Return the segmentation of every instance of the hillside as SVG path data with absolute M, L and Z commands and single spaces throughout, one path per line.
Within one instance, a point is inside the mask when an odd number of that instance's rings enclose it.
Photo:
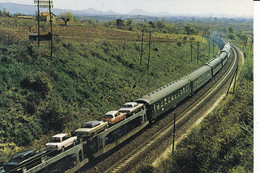
M 179 35 L 154 33 L 154 39 L 170 39 L 175 41 L 167 42 L 153 42 L 151 46 L 151 58 L 149 71 L 147 69 L 148 43 L 144 42 L 144 48 L 142 64 L 140 66 L 140 52 L 141 42 L 136 39 L 137 32 L 124 31 L 115 29 L 98 28 L 78 26 L 60 27 L 56 26 L 61 38 L 55 41 L 53 58 L 49 56 L 49 45 L 45 42 L 38 48 L 36 42 L 28 42 L 26 35 L 28 31 L 22 22 L 11 19 L 2 19 L 2 31 L 0 35 L 2 42 L 0 46 L 0 93 L 1 97 L 0 124 L 0 162 L 5 161 L 12 153 L 25 148 L 41 148 L 50 135 L 62 132 L 72 132 L 84 122 L 89 120 L 100 119 L 105 112 L 120 108 L 126 101 L 132 101 L 143 95 L 196 69 L 208 60 L 208 50 L 206 40 L 197 35 Z M 196 40 L 201 40 L 201 50 L 199 63 L 190 61 L 190 45 L 186 41 L 192 37 Z M 122 36 L 129 39 L 114 41 L 115 35 Z M 69 39 L 69 32 L 72 36 Z

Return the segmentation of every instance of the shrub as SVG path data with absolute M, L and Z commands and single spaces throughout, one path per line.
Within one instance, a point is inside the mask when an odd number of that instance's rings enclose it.
M 153 173 L 154 169 L 153 166 L 149 165 L 141 165 L 136 171 L 136 173 Z

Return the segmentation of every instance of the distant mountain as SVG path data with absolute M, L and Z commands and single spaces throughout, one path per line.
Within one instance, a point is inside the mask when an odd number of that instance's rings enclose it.
M 127 13 L 127 15 L 145 15 L 149 16 L 151 14 L 141 9 L 135 9 Z
M 0 2 L 0 10 L 6 9 L 8 11 L 12 14 L 19 13 L 25 14 L 28 15 L 35 15 L 35 14 L 37 10 L 37 6 L 32 5 L 28 5 L 12 3 L 4 3 Z M 117 13 L 111 10 L 103 12 L 104 11 L 100 11 L 93 8 L 91 8 L 83 10 L 77 10 L 59 9 L 55 8 L 51 10 L 54 14 L 58 15 L 63 12 L 70 12 L 77 16 L 92 16 L 111 15 L 119 15 L 119 13 Z M 40 11 L 46 11 L 49 9 L 40 9 Z
M 51 10 L 54 14 L 58 15 L 63 12 L 69 12 L 73 13 L 76 16 L 94 16 L 111 15 L 109 16 L 116 15 L 127 15 L 131 16 L 135 15 L 152 16 L 174 16 L 171 14 L 166 12 L 154 13 L 150 13 L 145 11 L 141 9 L 135 9 L 125 14 L 121 14 L 113 11 L 112 10 L 106 11 L 102 11 L 91 8 L 83 10 L 79 10 L 59 9 L 55 8 Z M 0 10 L 6 9 L 8 11 L 12 14 L 19 13 L 25 14 L 28 15 L 35 15 L 37 10 L 37 6 L 33 5 L 28 5 L 12 3 L 6 3 L 0 2 Z M 42 11 L 46 11 L 49 9 L 39 9 Z
M 127 15 L 137 15 L 152 16 L 174 16 L 174 15 L 168 12 L 151 13 L 143 10 L 141 9 L 135 9 L 127 13 Z
M 18 13 L 20 13 L 30 15 L 34 15 L 35 13 L 35 11 L 37 11 L 36 7 L 33 5 L 16 4 L 14 3 L 4 3 L 0 2 L 0 10 L 4 10 L 5 9 L 11 13 L 13 14 Z

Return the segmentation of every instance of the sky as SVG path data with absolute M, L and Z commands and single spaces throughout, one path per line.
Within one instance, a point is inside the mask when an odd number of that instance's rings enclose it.
M 119 13 L 127 13 L 134 9 L 141 9 L 148 12 L 157 13 L 162 11 L 164 12 L 168 12 L 172 14 L 190 14 L 194 15 L 209 14 L 222 14 L 236 16 L 253 16 L 253 0 L 54 0 L 54 8 L 65 9 L 78 10 L 82 10 L 90 8 L 94 8 L 98 10 L 105 11 L 112 10 Z M 32 5 L 34 2 L 34 0 L 0 0 L 0 2 L 10 2 L 24 4 L 28 4 Z

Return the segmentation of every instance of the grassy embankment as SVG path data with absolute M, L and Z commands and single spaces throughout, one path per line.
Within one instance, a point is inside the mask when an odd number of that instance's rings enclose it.
M 0 162 L 6 161 L 11 154 L 19 150 L 26 148 L 41 148 L 51 134 L 63 132 L 71 132 L 80 126 L 82 122 L 95 119 L 100 119 L 104 113 L 111 110 L 120 108 L 123 103 L 134 100 L 139 97 L 157 88 L 178 78 L 202 65 L 208 58 L 207 54 L 208 50 L 206 41 L 196 35 L 192 36 L 159 34 L 155 33 L 153 37 L 173 38 L 171 43 L 152 43 L 150 68 L 147 71 L 148 43 L 144 43 L 144 51 L 142 64 L 140 66 L 140 41 L 136 41 L 136 34 L 140 36 L 140 32 L 121 31 L 110 29 L 111 32 L 103 33 L 103 29 L 96 29 L 84 27 L 79 28 L 73 32 L 72 27 L 62 27 L 58 30 L 66 30 L 59 33 L 61 41 L 55 41 L 53 58 L 49 58 L 49 48 L 48 44 L 42 44 L 39 49 L 36 43 L 26 41 L 29 32 L 27 27 L 18 22 L 6 24 L 1 21 L 3 26 L 0 35 L 2 41 L 0 45 L 0 107 Z M 194 60 L 190 63 L 190 44 L 186 41 L 189 41 L 191 37 L 202 42 L 200 55 L 202 60 L 197 64 Z M 93 40 L 89 42 L 85 40 L 78 42 L 78 40 L 70 41 L 64 40 L 68 29 L 72 35 L 78 34 L 82 39 L 88 33 L 93 39 L 98 32 L 104 36 L 102 39 Z M 116 32 L 125 34 L 128 42 L 122 42 L 122 40 L 115 42 L 114 35 L 108 35 Z M 94 29 L 95 33 L 87 32 Z M 197 56 L 194 51 L 192 56 Z

